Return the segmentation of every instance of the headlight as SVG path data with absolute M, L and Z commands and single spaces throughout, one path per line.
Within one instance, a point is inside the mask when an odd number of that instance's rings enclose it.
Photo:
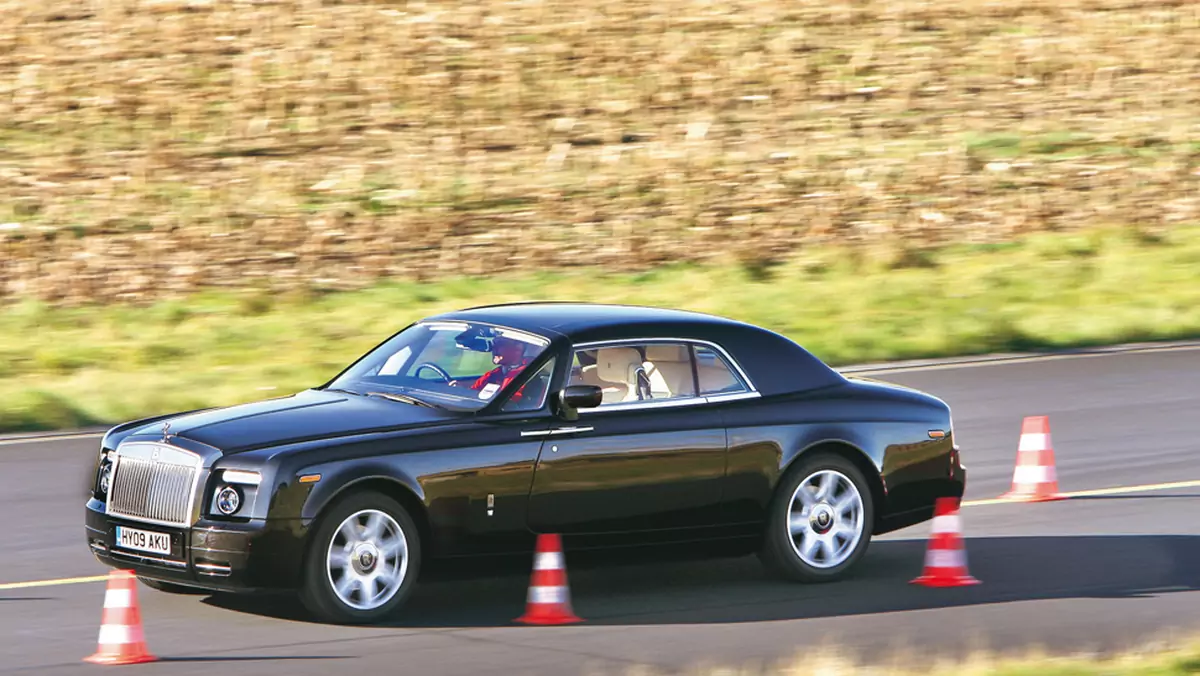
M 261 483 L 261 476 L 259 472 L 243 470 L 227 469 L 222 472 L 222 477 L 225 482 L 232 484 L 240 484 L 256 486 Z
M 105 448 L 101 451 L 98 463 L 98 470 L 94 489 L 99 495 L 104 496 L 108 494 L 111 482 L 113 467 L 114 455 L 110 449 Z
M 226 516 L 230 516 L 236 513 L 241 505 L 242 499 L 240 491 L 236 487 L 230 486 L 224 486 L 218 492 L 216 496 L 215 504 L 219 512 Z
M 106 459 L 103 463 L 100 470 L 99 485 L 100 494 L 107 495 L 109 492 L 113 467 L 112 463 Z

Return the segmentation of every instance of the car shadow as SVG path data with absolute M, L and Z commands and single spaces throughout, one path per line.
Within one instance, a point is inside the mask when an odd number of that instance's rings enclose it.
M 172 657 L 168 656 L 158 657 L 156 661 L 165 662 L 198 663 L 216 662 L 214 663 L 235 662 L 268 661 L 274 662 L 279 661 L 339 660 L 352 658 L 345 656 L 332 656 L 326 655 L 306 656 L 284 655 L 265 655 L 263 656 L 192 656 Z
M 1094 598 L 1131 598 L 1200 589 L 1200 537 L 1164 535 L 1052 537 L 980 537 L 966 540 L 969 570 L 983 584 L 969 587 L 933 589 L 908 584 L 922 572 L 925 540 L 875 541 L 852 575 L 837 583 L 800 585 L 770 577 L 755 556 L 699 561 L 648 562 L 602 567 L 575 565 L 570 552 L 566 555 L 573 610 L 591 625 L 735 623 L 820 618 L 1047 599 Z M 529 573 L 529 560 L 521 572 L 510 561 L 492 569 L 439 572 L 419 587 L 397 617 L 383 626 L 411 628 L 482 627 L 509 626 L 524 609 Z M 234 611 L 298 621 L 311 621 L 300 605 L 291 599 L 217 595 L 204 602 Z
M 1145 494 L 1129 495 L 1081 495 L 1071 496 L 1071 501 L 1100 501 L 1123 500 L 1193 500 L 1200 498 L 1200 494 L 1193 493 L 1183 494 L 1176 493 L 1174 494 L 1155 494 L 1149 495 Z

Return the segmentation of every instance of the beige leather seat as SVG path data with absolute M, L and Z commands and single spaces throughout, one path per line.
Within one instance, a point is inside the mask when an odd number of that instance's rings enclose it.
M 583 384 L 595 386 L 601 388 L 603 394 L 602 403 L 610 403 L 623 400 L 628 392 L 628 386 L 624 384 L 616 384 L 605 381 L 599 378 L 597 364 L 591 364 L 581 368 L 578 377 L 573 380 L 571 384 Z
M 697 359 L 698 377 L 702 393 L 712 394 L 740 384 L 738 380 L 722 360 L 711 358 Z
M 637 401 L 637 372 L 643 368 L 641 356 L 637 349 L 622 347 L 598 349 L 596 353 L 596 365 L 583 368 L 583 376 L 585 382 L 594 379 L 603 390 L 603 403 Z
M 695 396 L 695 390 L 689 349 L 686 345 L 651 344 L 646 347 L 646 359 L 643 366 L 650 382 L 652 397 L 658 399 Z

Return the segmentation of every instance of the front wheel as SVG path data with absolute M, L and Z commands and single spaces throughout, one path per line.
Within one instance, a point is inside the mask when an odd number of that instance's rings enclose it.
M 760 557 L 772 571 L 786 578 L 806 582 L 823 582 L 838 579 L 865 554 L 873 528 L 874 508 L 871 492 L 864 476 L 853 463 L 838 455 L 823 453 L 807 458 L 801 458 L 782 480 L 772 501 Z
M 383 619 L 402 605 L 414 588 L 420 565 L 420 543 L 417 528 L 406 510 L 392 498 L 377 492 L 354 493 L 337 504 L 320 520 L 307 552 L 301 599 L 310 612 L 322 621 L 350 624 L 370 623 Z

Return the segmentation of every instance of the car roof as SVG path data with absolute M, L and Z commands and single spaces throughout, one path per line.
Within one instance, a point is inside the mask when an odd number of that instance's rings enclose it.
M 432 321 L 473 321 L 503 326 L 552 338 L 563 337 L 573 344 L 636 339 L 667 339 L 698 340 L 716 343 L 728 351 L 750 378 L 755 388 L 765 395 L 800 391 L 842 383 L 844 378 L 796 343 L 772 331 L 744 322 L 699 312 L 641 306 L 572 302 L 524 302 L 477 307 L 445 313 L 428 319 Z
M 453 319 L 496 324 L 531 332 L 563 335 L 576 342 L 585 335 L 615 329 L 630 333 L 630 337 L 640 336 L 666 325 L 702 328 L 717 325 L 742 324 L 729 319 L 697 312 L 630 305 L 570 302 L 528 302 L 483 306 L 448 313 L 429 319 L 434 320 L 448 320 Z

